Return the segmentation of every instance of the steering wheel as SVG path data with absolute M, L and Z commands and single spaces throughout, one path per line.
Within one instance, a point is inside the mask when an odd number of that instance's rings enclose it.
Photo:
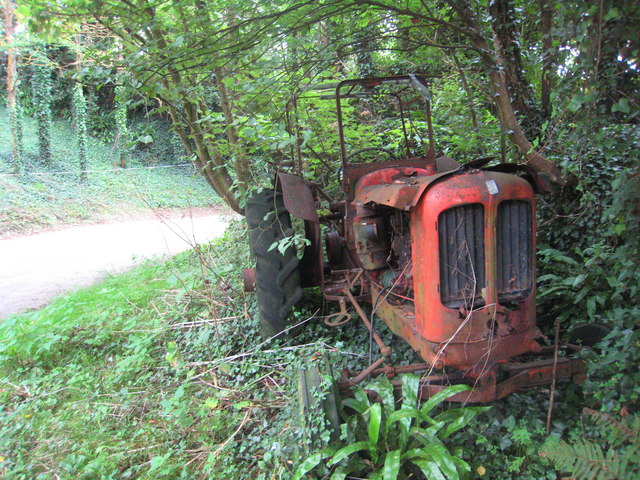
M 388 156 L 393 162 L 398 160 L 394 153 L 388 149 L 381 147 L 368 147 L 356 151 L 350 154 L 346 159 L 349 160 L 357 156 L 367 152 L 374 151 L 378 151 L 382 152 Z

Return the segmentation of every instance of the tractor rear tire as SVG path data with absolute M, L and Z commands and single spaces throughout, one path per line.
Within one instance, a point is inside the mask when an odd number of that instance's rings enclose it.
M 290 246 L 283 254 L 276 248 L 270 249 L 273 244 L 293 234 L 289 213 L 285 208 L 281 193 L 271 190 L 265 190 L 250 197 L 247 202 L 245 213 L 248 229 L 251 251 L 256 260 L 255 277 L 255 288 L 260 316 L 260 334 L 266 339 L 279 334 L 287 329 L 287 318 L 293 307 L 303 296 L 298 265 L 299 263 L 294 246 Z

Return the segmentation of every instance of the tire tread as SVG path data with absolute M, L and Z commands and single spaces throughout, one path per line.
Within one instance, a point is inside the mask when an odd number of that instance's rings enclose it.
M 287 327 L 287 318 L 295 304 L 300 301 L 303 295 L 298 268 L 299 262 L 294 247 L 288 248 L 283 255 L 277 249 L 269 250 L 274 243 L 293 234 L 289 213 L 285 208 L 281 193 L 271 190 L 265 190 L 252 196 L 248 199 L 245 211 L 249 232 L 249 237 L 252 253 L 256 260 L 256 292 L 261 323 L 261 333 L 264 338 L 268 338 L 284 331 Z

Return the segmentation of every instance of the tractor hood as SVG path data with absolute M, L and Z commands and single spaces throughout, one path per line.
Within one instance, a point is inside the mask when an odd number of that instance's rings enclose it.
M 445 179 L 479 170 L 464 167 L 437 173 L 422 168 L 404 167 L 393 167 L 371 172 L 360 178 L 357 182 L 355 188 L 354 204 L 363 206 L 374 204 L 383 205 L 406 211 L 417 205 L 425 191 L 436 183 Z M 548 182 L 543 175 L 537 173 L 528 165 L 502 164 L 496 166 L 482 169 L 483 171 L 508 173 L 512 174 L 523 173 L 523 178 L 529 182 L 536 193 L 542 193 L 549 192 Z
M 392 178 L 390 183 L 371 183 L 368 175 L 362 178 L 356 186 L 356 194 L 353 201 L 357 205 L 377 204 L 389 206 L 401 210 L 408 210 L 416 205 L 429 186 L 440 180 L 454 175 L 459 171 L 452 171 L 423 176 L 417 169 L 409 168 L 393 168 L 394 172 L 386 172 L 395 174 L 391 176 L 385 175 Z M 376 176 L 380 177 L 380 172 L 373 172 Z

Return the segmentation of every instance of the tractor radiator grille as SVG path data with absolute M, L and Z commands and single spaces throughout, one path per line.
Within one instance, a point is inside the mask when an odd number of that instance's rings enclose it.
M 443 305 L 449 308 L 458 308 L 463 305 L 469 308 L 484 305 L 484 300 L 481 296 L 481 290 L 486 287 L 484 232 L 484 207 L 480 204 L 470 204 L 446 210 L 439 215 L 438 223 L 440 276 L 440 294 Z
M 501 303 L 521 300 L 525 298 L 531 293 L 533 280 L 532 255 L 533 230 L 532 225 L 532 209 L 529 202 L 520 200 L 501 201 L 498 208 L 497 223 L 497 281 L 498 301 Z

